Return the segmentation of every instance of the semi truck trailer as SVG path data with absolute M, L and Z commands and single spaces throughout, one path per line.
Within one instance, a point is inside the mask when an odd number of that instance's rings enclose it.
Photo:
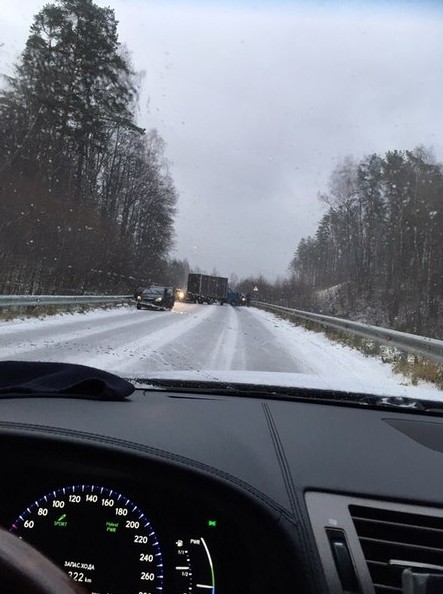
M 190 273 L 188 276 L 187 289 L 185 299 L 186 301 L 196 303 L 205 303 L 224 302 L 226 299 L 228 287 L 228 278 L 202 274 Z

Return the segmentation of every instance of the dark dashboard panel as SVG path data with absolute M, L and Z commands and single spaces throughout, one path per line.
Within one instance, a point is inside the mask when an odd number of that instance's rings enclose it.
M 217 593 L 286 593 L 289 583 L 294 591 L 316 594 L 343 591 L 329 537 L 344 534 L 361 593 L 374 592 L 365 549 L 365 535 L 358 535 L 354 523 L 365 526 L 367 518 L 352 518 L 350 507 L 357 506 L 360 515 L 371 515 L 373 509 L 382 508 L 398 513 L 402 506 L 419 507 L 418 516 L 430 515 L 443 504 L 443 455 L 439 446 L 443 427 L 442 417 L 413 412 L 268 399 L 165 392 L 149 393 L 137 392 L 128 402 L 114 403 L 60 399 L 32 399 L 0 400 L 0 469 L 3 479 L 0 494 L 0 524 L 8 528 L 24 511 L 46 494 L 75 485 L 99 485 L 122 495 L 138 507 L 153 526 L 164 559 L 164 593 L 177 594 L 208 591 L 215 586 Z M 395 559 L 383 558 L 383 579 L 397 581 L 404 559 L 395 551 Z M 39 519 L 27 512 L 21 522 Z M 103 517 L 113 527 L 116 518 Z M 51 521 L 64 522 L 62 514 Z
M 79 555 L 71 554 L 57 558 L 60 545 L 59 527 L 51 528 L 59 519 L 72 519 L 73 515 L 68 504 L 59 509 L 62 497 L 51 496 L 65 488 L 67 496 L 75 492 L 68 488 L 77 485 L 76 493 L 81 493 L 81 485 L 102 486 L 129 499 L 148 519 L 157 536 L 164 568 L 163 592 L 172 594 L 224 592 L 233 593 L 283 591 L 284 583 L 293 579 L 289 562 L 276 576 L 273 570 L 287 554 L 276 519 L 243 494 L 207 477 L 151 459 L 108 450 L 105 446 L 91 447 L 53 438 L 1 436 L 0 450 L 14 455 L 1 458 L 0 470 L 4 479 L 0 497 L 0 525 L 9 529 L 21 514 L 23 518 L 20 535 L 84 582 L 97 584 L 99 575 L 108 563 L 124 565 L 141 575 L 150 575 L 132 564 L 129 552 L 121 559 L 112 557 L 116 548 L 103 530 L 97 535 L 97 526 L 86 518 L 81 527 L 84 535 L 75 530 L 74 537 L 80 542 Z M 40 499 L 40 510 L 49 510 L 51 530 L 37 532 L 39 517 L 35 504 Z M 89 540 L 97 546 L 97 553 L 86 556 L 81 552 Z M 109 509 L 109 516 L 102 519 L 116 522 L 113 509 Z M 23 526 L 35 522 L 31 530 L 26 531 Z M 73 535 L 67 532 L 65 541 L 72 541 Z M 51 507 L 53 498 L 58 505 L 54 511 Z M 48 502 L 42 506 L 42 498 L 45 494 Z M 74 523 L 81 523 L 78 514 Z M 137 556 L 143 550 L 136 547 Z M 137 529 L 134 536 L 143 534 Z M 106 551 L 105 557 L 98 549 Z

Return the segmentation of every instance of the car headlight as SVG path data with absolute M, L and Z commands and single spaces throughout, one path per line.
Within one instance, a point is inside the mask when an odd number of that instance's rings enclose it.
M 162 297 L 157 297 L 155 300 L 156 303 L 160 303 L 162 301 Z
M 141 301 L 142 298 L 141 295 L 137 295 L 137 298 L 135 298 L 139 301 Z
M 178 294 L 178 298 L 179 300 L 183 300 L 185 296 L 185 295 L 184 291 L 179 291 Z

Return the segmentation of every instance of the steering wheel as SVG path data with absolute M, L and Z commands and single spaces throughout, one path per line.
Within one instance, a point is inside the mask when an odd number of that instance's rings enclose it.
M 44 556 L 31 546 L 21 539 L 5 530 L 0 528 L 0 591 L 4 594 L 88 594 L 82 585 L 76 582 Z

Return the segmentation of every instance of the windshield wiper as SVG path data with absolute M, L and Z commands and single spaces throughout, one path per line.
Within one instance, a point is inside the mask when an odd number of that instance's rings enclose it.
M 138 379 L 132 379 L 136 386 L 148 390 L 166 390 L 179 393 L 230 396 L 235 396 L 281 400 L 292 400 L 349 406 L 363 406 L 369 408 L 381 408 L 393 410 L 433 413 L 443 414 L 443 402 L 424 400 L 406 397 L 371 395 L 364 393 L 353 392 L 330 389 L 256 384 L 252 383 L 228 382 L 213 380 L 198 380 L 155 378 Z
M 135 391 L 134 385 L 127 380 L 102 370 L 82 365 L 66 363 L 59 363 L 16 361 L 1 361 L 0 366 L 0 398 L 35 397 L 63 397 L 87 399 L 106 401 L 122 401 Z

